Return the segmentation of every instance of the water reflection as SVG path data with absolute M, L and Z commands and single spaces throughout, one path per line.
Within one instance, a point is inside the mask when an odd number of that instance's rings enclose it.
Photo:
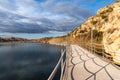
M 60 48 L 61 48 L 60 46 L 56 46 L 44 44 L 38 43 L 0 43 L 0 80 L 46 80 L 50 73 L 53 69 L 57 62 L 60 56 Z M 55 79 L 57 80 L 57 78 Z

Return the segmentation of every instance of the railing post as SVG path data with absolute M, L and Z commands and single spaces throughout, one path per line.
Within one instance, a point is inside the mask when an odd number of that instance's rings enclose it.
M 91 29 L 91 54 L 92 52 L 92 27 Z
M 102 41 L 102 53 L 104 59 L 104 46 Z
M 93 32 L 92 28 L 90 28 L 91 34 L 91 52 L 92 54 L 92 50 L 93 40 Z
M 82 38 L 82 34 L 80 40 L 81 38 L 81 48 L 82 46 L 82 41 L 83 43 Z
M 67 46 L 66 55 L 66 63 L 67 61 L 66 68 L 67 66 L 66 74 L 67 72 L 66 77 L 68 77 L 68 71 L 69 59 L 69 46 Z
M 63 66 L 64 64 L 63 60 L 64 56 L 61 61 L 61 73 L 60 80 L 62 80 L 63 74 Z M 61 49 L 61 57 L 63 54 L 63 49 Z
M 104 53 L 104 49 L 103 38 L 103 32 L 102 34 L 102 51 L 103 59 L 105 57 Z
M 80 47 L 81 45 L 81 33 L 80 35 Z
M 93 54 L 95 54 L 95 43 L 93 46 Z
M 83 36 L 82 34 L 81 41 L 81 45 L 83 48 Z
M 83 35 L 83 37 L 83 49 L 85 44 L 84 37 Z

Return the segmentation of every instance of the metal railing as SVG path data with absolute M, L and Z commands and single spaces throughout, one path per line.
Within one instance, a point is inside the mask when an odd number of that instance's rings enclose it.
M 53 80 L 55 76 L 56 72 L 57 74 L 58 69 L 60 66 L 61 64 L 61 71 L 60 80 L 63 80 L 63 74 L 64 75 L 68 74 L 67 73 L 67 69 L 65 69 L 67 65 L 66 62 L 69 60 L 67 59 L 68 55 L 67 54 L 69 50 L 69 41 L 68 36 L 67 34 L 66 41 L 66 49 L 62 50 L 64 49 L 61 49 L 61 56 L 57 64 L 50 75 L 47 80 Z M 65 56 L 65 57 L 64 58 L 64 56 Z M 64 76 L 65 77 L 67 76 Z
M 61 50 L 61 56 L 57 64 L 52 72 L 48 78 L 48 80 L 53 80 L 53 79 L 55 75 L 58 70 L 58 69 L 60 66 L 61 63 L 61 69 L 64 70 L 62 68 L 64 67 L 65 61 L 63 63 L 63 60 L 66 50 L 62 51 L 64 50 Z M 64 72 L 62 71 L 61 71 L 62 73 Z
M 90 34 L 89 32 L 90 36 L 85 38 L 85 37 L 84 33 L 80 33 L 80 46 L 87 49 L 88 50 L 92 53 L 96 53 L 99 54 L 104 58 L 112 60 L 112 59 L 115 55 L 115 52 L 113 52 L 114 54 L 114 56 L 110 54 L 105 52 L 104 44 L 101 42 L 102 43 L 98 43 L 94 42 L 94 39 L 95 36 L 92 28 L 90 28 Z M 91 40 L 89 42 L 85 42 L 86 40 Z M 88 34 L 88 33 L 87 32 L 87 34 Z M 103 37 L 103 34 L 102 35 Z M 94 37 L 93 36 L 94 34 Z M 83 37 L 83 38 L 82 39 L 82 37 Z M 89 39 L 87 39 L 87 38 L 88 38 Z M 103 40 L 102 39 L 102 41 L 103 41 Z

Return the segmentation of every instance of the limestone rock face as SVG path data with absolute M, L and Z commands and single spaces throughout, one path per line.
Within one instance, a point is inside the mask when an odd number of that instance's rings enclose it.
M 106 52 L 111 54 L 113 56 L 113 60 L 118 64 L 120 64 L 120 2 L 118 3 L 116 3 L 110 6 L 113 10 L 108 16 L 108 22 L 106 22 L 103 26 L 104 32 L 103 41 L 105 49 Z
M 105 50 L 108 54 L 112 55 L 113 59 L 116 62 L 114 63 L 120 64 L 120 2 L 117 2 L 115 3 L 100 9 L 97 13 L 97 14 L 87 19 L 85 23 L 76 28 L 71 34 L 74 38 L 75 38 L 81 34 L 88 32 L 90 32 L 90 28 L 94 29 L 92 30 L 97 30 L 98 32 L 101 31 L 103 32 L 103 40 L 100 42 L 103 43 Z

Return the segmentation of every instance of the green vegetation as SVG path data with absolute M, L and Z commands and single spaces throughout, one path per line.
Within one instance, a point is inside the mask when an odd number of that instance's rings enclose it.
M 108 20 L 108 18 L 105 18 L 106 23 Z
M 93 33 L 93 41 L 97 43 L 101 43 L 103 38 L 103 32 L 102 31 L 94 30 L 92 31 Z M 90 31 L 89 35 L 91 39 L 91 32 Z
M 59 37 L 66 38 L 66 35 L 64 35 L 62 36 Z
M 108 12 L 112 12 L 113 10 L 113 8 L 112 7 L 108 7 L 108 9 L 103 11 L 104 12 L 99 13 L 102 15 L 107 13 Z
M 120 0 L 116 0 L 115 2 L 120 2 Z
M 97 43 L 101 43 L 103 38 L 103 32 L 102 31 L 94 30 L 93 31 L 93 41 Z M 91 31 L 89 34 L 89 37 L 91 37 Z
M 103 20 L 104 19 L 106 23 L 108 20 L 108 16 L 102 15 L 101 16 Z
M 106 19 L 108 17 L 104 15 L 100 16 L 103 18 L 101 19 Z
M 112 9 L 114 8 L 110 7 L 105 11 L 108 12 L 112 12 L 114 10 Z
M 90 22 L 94 25 L 97 24 L 98 21 L 92 21 Z
M 112 7 L 108 7 L 107 9 L 100 13 L 101 18 L 105 20 L 107 23 L 108 19 L 108 14 L 105 13 L 109 13 L 113 11 L 113 8 Z

